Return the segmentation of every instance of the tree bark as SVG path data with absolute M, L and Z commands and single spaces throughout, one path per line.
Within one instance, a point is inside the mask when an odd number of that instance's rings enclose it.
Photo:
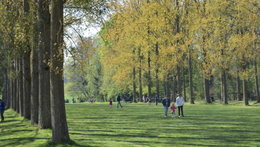
M 62 0 L 56 1 L 58 0 L 51 0 L 51 55 L 51 64 L 52 62 L 51 70 L 51 104 L 51 111 L 52 133 L 52 141 L 57 142 L 70 140 L 67 123 L 65 107 L 64 98 L 64 91 L 63 70 L 64 54 L 63 43 L 63 7 L 64 1 Z
M 39 127 L 44 129 L 47 128 L 51 128 L 51 118 L 50 97 L 50 68 L 48 64 L 50 57 L 50 20 L 49 5 L 49 1 L 45 0 L 38 0 L 38 6 L 37 4 L 38 10 L 38 26 L 39 36 L 38 47 L 39 53 L 38 57 L 39 85 L 39 110 L 38 123 Z

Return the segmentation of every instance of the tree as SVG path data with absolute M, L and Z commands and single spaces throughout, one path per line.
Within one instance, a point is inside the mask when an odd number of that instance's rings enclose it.
M 38 0 L 37 6 L 38 10 L 37 15 L 38 13 L 38 29 L 39 33 L 38 48 L 38 60 L 39 80 L 39 120 L 38 124 L 40 128 L 51 128 L 51 119 L 50 98 L 50 69 L 49 65 L 50 59 L 50 39 L 51 41 L 50 34 L 50 21 L 49 4 L 49 0 Z
M 31 40 L 32 44 L 31 55 L 31 74 L 30 72 L 31 76 L 31 123 L 34 124 L 38 124 L 39 108 L 39 81 L 38 62 L 38 37 L 39 35 L 38 30 L 37 11 L 38 11 L 36 5 L 37 7 L 37 0 L 35 0 L 31 7 L 32 7 L 32 15 L 33 23 L 31 29 L 32 38 Z
M 55 142 L 66 141 L 70 139 L 67 124 L 65 107 L 64 100 L 64 95 L 63 62 L 64 58 L 63 54 L 63 7 L 64 1 L 62 0 L 56 1 L 58 0 L 51 0 L 51 67 L 50 82 L 51 84 L 50 88 L 51 92 L 51 113 L 52 135 L 52 140 Z

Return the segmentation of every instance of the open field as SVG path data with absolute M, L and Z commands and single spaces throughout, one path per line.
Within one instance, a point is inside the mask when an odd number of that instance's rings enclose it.
M 109 146 L 113 147 L 122 146 L 126 147 L 139 146 L 152 146 L 156 147 L 161 146 L 260 146 L 260 105 L 256 104 L 249 106 L 243 106 L 239 104 L 228 105 L 214 104 L 194 104 L 196 105 L 185 104 L 184 108 L 185 118 L 164 118 L 162 105 L 155 106 L 154 104 L 149 105 L 142 103 L 135 104 L 125 103 L 123 108 L 116 108 L 116 103 L 113 104 L 113 108 L 109 108 L 107 103 L 85 103 L 83 104 L 67 104 L 67 113 L 70 136 L 73 141 L 72 145 L 59 144 L 56 146 Z M 0 146 L 49 146 L 54 145 L 49 143 L 51 136 L 51 130 L 39 130 L 36 126 L 31 126 L 29 120 L 24 120 L 11 110 L 7 110 L 5 114 L 6 118 L 6 122 L 0 124 Z

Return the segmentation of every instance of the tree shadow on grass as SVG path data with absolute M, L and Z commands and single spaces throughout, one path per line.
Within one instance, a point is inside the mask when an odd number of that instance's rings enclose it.
M 46 139 L 48 138 L 44 138 L 28 137 L 23 137 L 19 138 L 12 138 L 4 139 L 0 139 L 0 142 L 5 143 L 0 145 L 7 146 L 15 146 L 24 145 L 31 142 L 35 141 L 37 139 Z
M 60 142 L 56 142 L 48 141 L 48 142 L 44 144 L 39 146 L 40 147 L 57 147 L 55 146 L 68 147 L 72 146 L 75 147 L 92 147 L 87 145 L 82 145 L 78 144 L 74 141 L 73 140 L 69 140 L 69 141 Z

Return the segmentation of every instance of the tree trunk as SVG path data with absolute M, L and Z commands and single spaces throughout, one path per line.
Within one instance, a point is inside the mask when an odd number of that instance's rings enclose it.
M 5 69 L 3 77 L 3 86 L 2 97 L 4 102 L 7 103 L 8 93 L 8 83 L 7 70 Z
M 39 81 L 38 64 L 38 35 L 39 35 L 37 27 L 38 27 L 37 20 L 38 19 L 34 19 L 34 23 L 32 27 L 33 32 L 32 35 L 33 35 L 32 42 L 31 60 L 31 124 L 38 124 L 39 106 Z M 37 17 L 37 13 L 34 13 L 35 17 Z M 37 3 L 37 0 L 34 1 Z
M 151 98 L 151 90 L 152 86 L 151 71 L 151 59 L 150 54 L 151 54 L 149 50 L 148 52 L 148 98 Z
M 43 0 L 38 0 L 38 27 L 39 35 L 38 48 L 39 52 L 38 59 L 39 83 L 39 109 L 38 124 L 40 128 L 51 128 L 51 118 L 50 97 L 50 68 L 48 64 L 48 63 L 50 59 L 50 20 L 49 5 L 49 1 Z
M 260 97 L 259 90 L 258 77 L 257 63 L 256 59 L 257 60 L 255 57 L 254 66 L 255 78 L 255 82 L 256 94 L 257 102 L 260 103 Z
M 133 100 L 131 101 L 136 102 L 136 69 L 134 66 L 133 71 Z
M 187 101 L 186 96 L 186 88 L 185 75 L 184 68 L 183 71 L 183 89 L 184 101 L 186 102 Z
M 178 77 L 177 82 L 177 86 L 178 94 L 182 94 L 182 78 L 181 71 L 180 67 L 177 67 L 177 79 Z
M 189 62 L 188 61 L 189 65 L 188 66 L 189 70 L 188 68 L 189 74 L 189 86 L 190 100 L 190 104 L 194 104 L 194 100 L 193 87 L 192 72 L 192 61 L 191 52 L 189 48 L 189 60 L 188 58 Z
M 10 95 L 9 100 L 9 105 L 8 103 L 9 107 L 7 107 L 12 109 L 12 105 L 13 95 L 13 80 L 11 75 L 13 74 L 11 74 L 12 70 L 12 65 L 10 65 L 9 74 L 9 97 Z
M 67 123 L 65 107 L 64 98 L 64 91 L 63 70 L 64 54 L 63 43 L 63 7 L 64 1 L 62 0 L 56 1 L 58 0 L 51 0 L 51 13 L 52 11 L 51 18 L 51 64 L 52 62 L 51 71 L 51 83 L 51 111 L 52 133 L 52 141 L 57 142 L 66 141 L 70 140 Z
M 15 84 L 16 86 L 15 82 L 15 79 L 13 79 L 12 82 L 12 109 L 15 110 L 15 101 L 16 95 L 16 91 Z
M 15 106 L 14 105 L 15 109 L 14 109 L 18 114 L 19 112 L 19 88 L 18 90 L 19 86 L 19 73 L 20 75 L 19 68 L 19 58 L 16 58 L 15 63 L 16 73 L 17 77 L 16 75 L 15 86 L 15 92 L 16 90 L 15 95 L 15 104 L 14 102 Z
M 206 103 L 211 103 L 210 97 L 209 94 L 209 80 L 205 78 L 204 79 L 204 96 Z
M 170 85 L 170 79 L 169 74 L 167 74 L 166 79 L 166 94 L 167 98 L 171 98 Z
M 237 69 L 236 82 L 236 93 L 237 97 L 236 95 L 238 101 L 241 101 L 241 93 L 240 88 L 241 90 L 240 85 L 240 80 L 239 76 L 239 72 Z
M 139 98 L 142 102 L 143 93 L 142 88 L 142 59 L 141 54 L 141 50 L 139 47 L 138 51 L 139 61 Z
M 30 99 L 30 95 L 31 89 L 30 91 L 31 85 L 30 68 L 30 53 L 31 52 L 27 51 L 24 56 L 23 61 L 24 61 L 23 70 L 23 90 L 24 88 L 23 95 L 24 100 L 23 103 L 24 103 L 23 108 L 24 112 L 24 116 L 26 119 L 30 119 L 31 112 L 29 111 L 31 110 L 30 106 L 31 104 Z
M 21 69 L 22 69 L 20 65 L 21 60 L 19 59 L 21 58 L 17 58 L 16 61 L 16 74 L 17 72 L 16 81 L 16 86 L 15 84 L 16 88 L 15 86 L 17 92 L 15 93 L 16 95 L 16 109 L 18 113 L 20 113 L 21 116 L 22 114 L 20 101 L 21 99 L 20 92 L 21 92 L 19 88 L 21 83 L 21 80 L 23 79 L 20 79 L 20 75 L 22 77 L 22 73 Z
M 19 94 L 19 104 L 20 112 L 21 116 L 24 116 L 24 111 L 23 107 L 24 109 L 23 103 L 24 105 L 24 94 L 23 96 L 24 91 L 23 86 L 24 86 L 23 81 L 23 63 L 21 58 L 19 61 L 19 77 L 18 77 L 20 85 L 19 83 L 19 90 L 18 88 Z
M 242 80 L 243 90 L 243 99 L 244 105 L 249 105 L 248 94 L 247 84 L 247 80 L 245 79 Z
M 136 97 L 137 99 L 136 94 L 137 94 L 136 91 L 136 69 L 135 65 L 134 66 L 133 69 L 133 100 L 131 101 L 136 102 Z M 134 64 L 135 64 L 136 60 L 135 59 L 135 49 L 133 49 L 133 60 Z
M 30 91 L 31 85 L 30 68 L 30 40 L 28 36 L 26 39 L 26 43 L 23 58 L 23 89 L 24 89 L 23 93 L 24 103 L 23 108 L 24 112 L 24 116 L 26 119 L 30 119 L 31 114 L 30 110 L 31 110 L 30 106 L 31 104 L 30 99 L 30 95 L 31 89 Z M 24 0 L 24 12 L 27 18 L 28 16 L 29 18 L 29 4 L 28 0 Z M 25 29 L 26 34 L 29 34 L 29 24 Z
M 164 88 L 164 96 L 168 98 L 170 97 L 169 90 L 168 80 L 168 76 L 166 75 L 164 78 L 164 84 L 163 82 Z
M 173 84 L 172 89 L 172 94 L 173 102 L 177 101 L 176 100 L 176 87 L 177 83 L 176 81 L 176 77 L 173 72 L 172 86 Z
M 244 77 L 242 81 L 243 93 L 243 99 L 244 105 L 249 105 L 248 92 L 248 83 L 247 79 L 248 81 L 247 77 Z M 242 65 L 242 70 L 245 71 L 247 70 L 248 66 L 248 61 L 245 61 L 247 60 L 243 57 L 242 61 L 245 63 Z
M 155 77 L 156 83 L 156 95 L 158 99 L 160 98 L 159 83 L 159 74 L 158 76 L 159 72 L 159 67 L 158 63 L 159 57 L 159 46 L 157 42 L 155 46 L 156 61 Z
M 221 94 L 223 95 L 221 95 L 223 102 L 222 100 L 223 104 L 228 104 L 227 91 L 226 75 L 226 74 L 225 70 L 222 71 L 221 80 L 222 90 Z

